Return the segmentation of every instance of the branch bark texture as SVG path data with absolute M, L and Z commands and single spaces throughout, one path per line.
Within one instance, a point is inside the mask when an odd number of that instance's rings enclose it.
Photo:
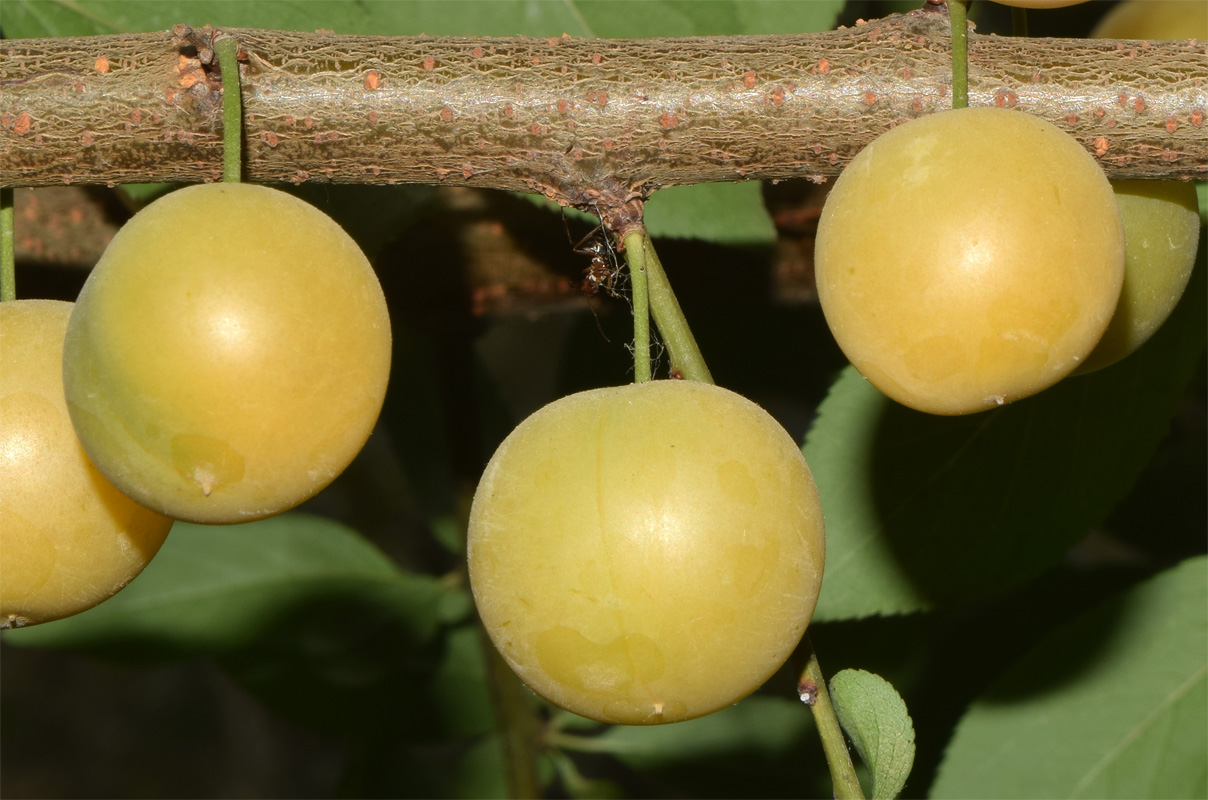
M 263 183 L 312 181 L 447 184 L 537 192 L 567 204 L 589 205 L 605 193 L 614 204 L 674 184 L 802 177 L 820 182 L 835 174 L 867 143 L 895 124 L 951 106 L 947 16 L 923 10 L 832 32 L 790 36 L 628 40 L 496 38 L 376 37 L 227 28 L 243 45 L 246 178 Z M 221 176 L 221 94 L 216 77 L 178 32 L 0 42 L 0 185 L 32 186 L 69 183 L 196 182 Z M 1009 38 L 970 36 L 970 104 L 1004 106 L 1043 117 L 1077 137 L 1112 177 L 1208 179 L 1208 43 Z

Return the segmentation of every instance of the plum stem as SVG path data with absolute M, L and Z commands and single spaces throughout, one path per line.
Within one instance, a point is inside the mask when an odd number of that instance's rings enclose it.
M 16 300 L 15 281 L 14 206 L 14 187 L 2 187 L 0 191 L 0 301 Z
M 948 0 L 948 4 L 952 44 L 952 107 L 955 109 L 968 107 L 968 37 L 967 8 L 969 0 Z
M 802 699 L 811 709 L 831 774 L 834 796 L 838 800 L 863 800 L 864 794 L 849 753 L 844 735 L 830 699 L 825 679 L 813 647 L 807 638 L 806 643 L 809 650 L 809 658 L 799 681 L 799 689 Z
M 631 248 L 630 242 L 643 251 L 649 289 L 650 311 L 662 340 L 668 351 L 672 369 L 685 379 L 710 384 L 714 381 L 661 264 L 647 231 L 644 226 L 634 233 L 626 233 L 625 240 L 627 254 Z
M 241 86 L 238 62 L 239 42 L 234 36 L 219 34 L 214 39 L 213 46 L 220 66 L 223 92 L 223 182 L 238 183 L 242 179 L 242 117 Z
M 647 275 L 645 243 L 648 237 L 642 232 L 629 232 L 624 239 L 624 251 L 627 265 L 630 275 L 634 332 L 634 382 L 639 384 L 651 380 L 649 291 Z

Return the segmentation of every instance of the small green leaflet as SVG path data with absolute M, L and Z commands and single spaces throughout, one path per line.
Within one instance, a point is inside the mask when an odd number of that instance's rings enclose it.
M 829 683 L 830 695 L 840 724 L 872 775 L 872 797 L 876 800 L 893 800 L 901 791 L 912 769 L 915 753 L 915 732 L 905 704 L 892 685 L 879 676 L 862 670 L 846 669 L 836 674 Z

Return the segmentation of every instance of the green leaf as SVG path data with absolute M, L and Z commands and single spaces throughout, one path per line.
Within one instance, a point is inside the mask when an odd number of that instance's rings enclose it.
M 103 0 L 5 0 L 4 32 L 6 37 L 66 36 L 168 30 L 176 23 L 289 30 L 329 29 L 344 34 L 408 35 L 509 35 L 557 36 L 565 31 L 579 35 L 581 24 L 571 9 L 561 3 L 533 3 L 526 0 L 468 0 L 452 3 L 435 0 L 394 0 L 390 2 L 352 2 L 348 0 L 265 0 L 215 3 L 208 0 L 126 0 L 122 3 Z
M 1205 270 L 1200 266 L 1173 316 L 1143 348 L 1113 367 L 1066 380 L 1036 396 L 995 410 L 961 417 L 930 416 L 889 401 L 849 366 L 833 386 L 806 441 L 804 451 L 818 484 L 827 524 L 826 572 L 815 621 L 908 612 L 985 595 L 1029 579 L 1057 561 L 1103 519 L 1132 486 L 1164 436 L 1205 348 Z
M 842 0 L 812 0 L 806 3 L 795 0 L 712 0 L 708 3 L 697 0 L 648 0 L 638 3 L 622 0 L 572 0 L 568 5 L 574 9 L 583 25 L 583 34 L 607 38 L 797 33 L 828 30 L 834 26 L 836 16 L 843 6 Z
M 861 670 L 847 669 L 835 674 L 829 685 L 831 699 L 840 723 L 872 775 L 872 796 L 877 800 L 891 800 L 900 793 L 911 771 L 915 753 L 915 731 L 905 703 L 891 684 L 880 676 Z
M 1205 797 L 1208 791 L 1208 666 L 1208 557 L 1193 558 L 1139 585 L 1055 631 L 1018 661 L 986 695 L 974 703 L 958 726 L 932 789 L 932 797 L 1017 797 L 1156 798 Z
M 82 651 L 117 661 L 145 663 L 225 653 L 265 641 L 273 631 L 313 620 L 316 637 L 320 620 L 337 621 L 343 615 L 401 620 L 416 642 L 432 637 L 438 627 L 443 589 L 434 578 L 401 572 L 385 555 L 350 528 L 322 518 L 293 513 L 253 523 L 224 527 L 209 527 L 177 522 L 158 554 L 139 577 L 111 599 L 75 617 L 4 633 L 7 644 Z
M 655 193 L 645 207 L 645 221 L 650 234 L 655 237 L 694 238 L 725 245 L 744 246 L 774 244 L 777 233 L 762 200 L 761 185 L 758 181 L 732 184 L 704 184 L 663 188 Z
M 116 187 L 131 203 L 138 207 L 142 207 L 166 192 L 174 188 L 174 184 L 160 183 L 141 183 L 137 184 L 127 184 Z
M 5 0 L 4 35 L 10 38 L 104 34 L 108 33 L 165 30 L 178 23 L 294 30 L 330 29 L 342 33 L 397 35 L 500 35 L 558 36 L 565 32 L 577 36 L 633 37 L 805 32 L 830 29 L 842 0 L 816 0 L 804 3 L 793 0 L 731 0 L 703 3 L 690 0 L 650 0 L 641 4 L 619 0 L 569 0 L 565 2 L 532 2 L 528 0 L 393 0 L 389 2 L 352 2 L 348 0 L 259 0 L 253 3 L 215 3 L 208 0 Z

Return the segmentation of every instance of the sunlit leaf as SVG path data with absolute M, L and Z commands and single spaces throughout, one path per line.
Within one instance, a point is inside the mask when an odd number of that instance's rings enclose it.
M 1208 795 L 1208 662 L 1208 558 L 1197 556 L 1149 580 L 1053 632 L 1019 660 L 1006 675 L 969 709 L 949 746 L 932 791 L 932 797 L 1194 798 Z

